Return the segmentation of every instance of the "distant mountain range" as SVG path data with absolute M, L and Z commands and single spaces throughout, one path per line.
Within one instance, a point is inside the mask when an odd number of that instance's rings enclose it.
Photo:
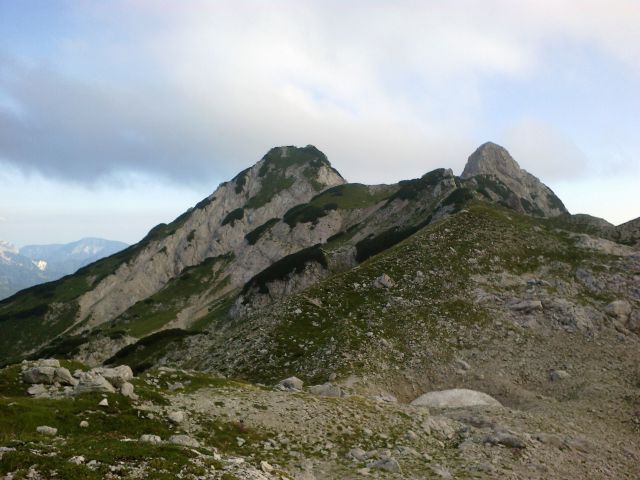
M 126 243 L 96 238 L 87 238 L 67 244 L 29 245 L 19 249 L 10 243 L 0 240 L 0 299 L 5 298 L 27 287 L 54 280 L 75 272 L 80 268 L 102 258 L 113 254 L 127 247 Z

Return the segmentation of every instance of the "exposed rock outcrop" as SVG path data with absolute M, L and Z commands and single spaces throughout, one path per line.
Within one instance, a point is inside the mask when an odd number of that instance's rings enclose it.
M 524 213 L 545 217 L 552 217 L 567 213 L 565 206 L 559 198 L 545 185 L 537 178 L 521 168 L 505 148 L 491 142 L 482 145 L 470 156 L 462 174 L 462 179 L 471 179 L 475 177 L 481 177 L 476 180 L 479 188 L 486 192 L 490 190 L 513 208 Z M 483 185 L 483 177 L 495 178 L 512 192 L 505 191 L 499 186 Z
M 446 390 L 429 392 L 422 395 L 411 402 L 412 406 L 422 406 L 440 408 L 455 408 L 481 406 L 488 406 L 497 407 L 501 406 L 500 402 L 489 395 L 482 392 L 466 389 L 452 389 Z

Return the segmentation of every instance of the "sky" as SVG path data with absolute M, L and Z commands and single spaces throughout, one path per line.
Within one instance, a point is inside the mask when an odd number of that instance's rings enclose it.
M 313 144 L 323 151 L 349 182 L 388 183 L 419 176 L 437 167 L 448 167 L 460 174 L 468 156 L 481 144 L 490 140 L 505 146 L 522 167 L 539 177 L 557 193 L 572 213 L 589 213 L 618 224 L 640 216 L 640 3 L 636 0 L 418 0 L 333 0 L 109 0 L 0 0 L 0 239 L 19 244 L 70 242 L 89 235 L 135 243 L 153 226 L 173 219 L 241 170 L 257 162 L 272 146 Z

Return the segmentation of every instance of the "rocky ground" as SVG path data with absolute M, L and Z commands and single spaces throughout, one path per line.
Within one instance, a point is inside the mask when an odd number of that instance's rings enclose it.
M 133 378 L 127 366 L 89 371 L 80 365 L 52 359 L 8 367 L 0 372 L 0 473 L 6 478 L 175 478 L 210 479 L 481 478 L 543 479 L 550 478 L 639 478 L 640 378 L 637 368 L 638 339 L 609 333 L 593 340 L 567 333 L 551 337 L 546 347 L 557 353 L 547 358 L 522 357 L 519 367 L 523 375 L 537 375 L 540 388 L 534 392 L 519 386 L 505 360 L 508 351 L 468 352 L 464 359 L 458 358 L 440 382 L 462 389 L 421 396 L 409 403 L 381 390 L 373 396 L 366 378 L 356 377 L 308 387 L 294 377 L 272 386 L 257 385 L 197 372 L 160 367 Z M 472 388 L 496 391 L 499 401 Z M 606 345 L 616 341 L 619 347 L 615 356 Z M 631 416 L 625 402 L 635 402 L 636 412 Z M 636 390 L 624 387 L 631 382 Z

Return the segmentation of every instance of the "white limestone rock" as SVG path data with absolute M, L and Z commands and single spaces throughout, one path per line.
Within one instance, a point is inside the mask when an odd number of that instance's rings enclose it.
M 423 406 L 437 408 L 455 408 L 480 406 L 499 407 L 502 405 L 496 399 L 485 393 L 467 389 L 449 389 L 451 390 L 434 391 L 426 393 L 412 401 L 410 405 L 417 406 Z

